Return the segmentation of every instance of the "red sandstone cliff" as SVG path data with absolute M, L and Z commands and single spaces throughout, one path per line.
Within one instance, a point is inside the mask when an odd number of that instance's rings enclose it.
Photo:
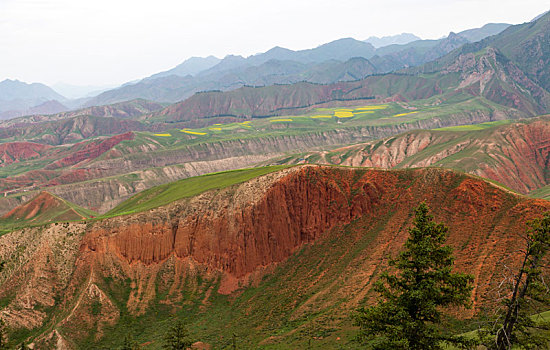
M 0 283 L 0 297 L 16 292 L 16 296 L 3 312 L 3 318 L 14 327 L 40 327 L 49 323 L 80 340 L 85 336 L 77 324 L 89 325 L 102 334 L 104 327 L 117 322 L 119 313 L 112 295 L 101 288 L 109 288 L 104 278 L 114 281 L 131 281 L 132 293 L 120 300 L 132 314 L 144 314 L 152 301 L 159 298 L 168 305 L 176 305 L 189 287 L 185 282 L 189 276 L 202 275 L 205 281 L 221 277 L 220 293 L 231 293 L 252 283 L 262 283 L 258 277 L 277 266 L 284 266 L 286 260 L 304 246 L 312 248 L 293 258 L 293 266 L 302 265 L 303 274 L 282 275 L 299 284 L 299 294 L 312 293 L 307 302 L 294 308 L 298 315 L 333 307 L 334 297 L 346 300 L 335 313 L 348 313 L 368 294 L 382 267 L 387 264 L 387 257 L 396 254 L 407 237 L 407 229 L 411 223 L 413 207 L 423 200 L 432 208 L 436 219 L 450 226 L 449 244 L 455 248 L 456 268 L 473 274 L 475 278 L 474 309 L 462 315 L 471 315 L 490 299 L 490 290 L 498 280 L 503 260 L 514 265 L 523 242 L 517 234 L 524 232 L 525 222 L 550 209 L 550 202 L 525 198 L 506 191 L 477 178 L 441 169 L 426 169 L 391 171 L 311 166 L 304 166 L 273 173 L 230 188 L 209 192 L 143 213 L 102 220 L 90 225 L 53 226 L 44 231 L 16 232 L 0 237 L 0 257 L 8 262 Z M 325 287 L 317 287 L 323 276 L 330 276 L 334 264 L 310 263 L 311 255 L 322 261 L 338 260 L 340 250 L 346 256 L 354 252 L 344 272 L 328 281 Z M 62 301 L 57 308 L 65 311 L 43 313 L 45 298 L 56 294 Z M 95 301 L 102 306 L 96 324 L 86 311 Z M 33 236 L 23 255 L 18 254 L 15 242 L 24 242 Z M 39 292 L 25 287 L 38 278 L 43 282 Z M 58 244 L 63 234 L 69 237 L 65 246 Z M 313 271 L 319 268 L 323 269 L 318 278 Z M 334 248 L 310 251 L 325 246 Z M 208 309 L 208 295 L 203 303 Z M 191 288 L 203 289 L 200 283 Z M 41 264 L 46 258 L 51 264 Z

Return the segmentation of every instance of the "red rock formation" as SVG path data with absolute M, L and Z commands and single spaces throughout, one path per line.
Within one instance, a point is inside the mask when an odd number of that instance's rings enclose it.
M 84 339 L 88 334 L 81 329 L 92 328 L 100 334 L 108 326 L 117 322 L 121 301 L 132 314 L 144 313 L 152 300 L 168 305 L 177 302 L 194 287 L 185 283 L 191 275 L 206 280 L 223 276 L 218 292 L 231 293 L 257 279 L 266 269 L 293 264 L 288 273 L 279 275 L 284 286 L 287 280 L 303 295 L 310 295 L 309 300 L 293 310 L 298 316 L 329 309 L 338 301 L 338 312 L 348 315 L 371 290 L 380 273 L 387 265 L 388 256 L 395 256 L 407 238 L 412 219 L 412 209 L 422 201 L 427 202 L 436 218 L 450 227 L 448 242 L 455 250 L 457 270 L 473 273 L 475 280 L 473 299 L 475 309 L 461 313 L 462 318 L 471 316 L 490 300 L 490 290 L 499 279 L 503 260 L 511 266 L 518 263 L 518 253 L 524 242 L 519 236 L 525 230 L 525 222 L 550 209 L 550 202 L 531 199 L 508 192 L 481 179 L 442 169 L 424 169 L 392 171 L 312 166 L 302 166 L 271 174 L 218 191 L 212 191 L 147 212 L 101 220 L 90 225 L 74 224 L 65 229 L 59 225 L 0 236 L 0 254 L 10 268 L 0 288 L 0 296 L 17 295 L 3 312 L 10 325 L 28 327 L 46 323 L 56 317 L 42 312 L 40 306 L 49 302 L 45 295 L 55 294 L 63 301 L 57 306 L 64 318 L 55 322 L 70 339 Z M 121 281 L 131 289 L 131 294 L 109 293 L 106 280 Z M 27 288 L 29 276 L 52 276 L 42 280 L 41 294 Z M 337 261 L 347 258 L 344 270 L 331 271 L 333 265 L 323 261 Z M 91 306 L 101 304 L 97 322 L 88 313 Z M 14 244 L 22 240 L 27 248 L 22 259 Z M 208 309 L 208 301 L 203 301 L 204 308 Z M 300 253 L 287 260 L 300 248 Z M 42 264 L 45 259 L 55 263 Z M 36 321 L 28 321 L 32 314 Z
M 349 146 L 334 150 L 329 153 L 330 157 L 324 157 L 321 162 L 341 165 L 386 168 L 409 168 L 435 166 L 456 169 L 497 181 L 521 193 L 527 193 L 550 183 L 547 170 L 550 159 L 550 120 L 545 117 L 525 123 L 516 123 L 485 131 L 475 131 L 465 137 L 464 133 L 423 130 L 410 132 L 382 140 Z
M 123 134 L 113 136 L 103 140 L 95 140 L 88 143 L 83 142 L 71 147 L 78 149 L 77 151 L 64 158 L 54 162 L 46 167 L 45 169 L 50 170 L 71 166 L 82 162 L 95 159 L 121 142 L 125 140 L 130 140 L 134 139 L 134 132 L 128 132 Z M 83 145 L 83 148 L 78 148 Z
M 32 158 L 40 157 L 42 152 L 47 149 L 51 148 L 51 146 L 45 145 L 29 142 L 13 142 L 11 143 L 0 144 L 0 167 Z
M 313 242 L 334 227 L 347 224 L 357 218 L 379 215 L 381 208 L 389 209 L 393 203 L 401 206 L 399 215 L 409 218 L 413 205 L 424 199 L 439 213 L 444 212 L 449 224 L 460 232 L 474 232 L 483 227 L 481 235 L 496 234 L 487 222 L 492 222 L 496 213 L 509 210 L 521 210 L 509 204 L 516 201 L 529 210 L 517 224 L 501 218 L 502 227 L 518 229 L 525 219 L 541 213 L 544 208 L 550 209 L 550 202 L 522 199 L 498 189 L 482 180 L 439 169 L 393 172 L 370 170 L 304 167 L 269 185 L 261 197 L 245 204 L 236 205 L 233 197 L 205 195 L 158 217 L 153 214 L 141 214 L 123 219 L 117 218 L 107 225 L 96 225 L 83 244 L 83 251 L 117 256 L 130 264 L 152 265 L 162 263 L 171 256 L 183 259 L 190 258 L 197 263 L 222 271 L 239 280 L 260 268 L 283 261 L 303 244 Z M 458 236 L 451 239 L 461 241 L 464 237 Z M 504 249 L 511 249 L 515 245 L 507 244 Z M 400 234 L 407 232 L 401 228 Z
M 8 220 L 13 222 L 22 221 L 20 222 L 38 220 L 42 217 L 47 217 L 52 220 L 57 216 L 59 216 L 59 220 L 78 220 L 83 219 L 83 216 L 79 214 L 73 209 L 68 206 L 64 201 L 54 196 L 47 192 L 42 192 L 35 197 L 22 205 L 15 208 L 1 217 L 4 220 Z

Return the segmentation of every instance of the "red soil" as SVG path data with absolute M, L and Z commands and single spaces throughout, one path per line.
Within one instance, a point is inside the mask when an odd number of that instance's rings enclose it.
M 14 142 L 10 143 L 0 144 L 0 166 L 3 166 L 18 162 L 32 158 L 40 157 L 42 151 L 51 148 L 51 146 L 45 145 L 29 142 Z

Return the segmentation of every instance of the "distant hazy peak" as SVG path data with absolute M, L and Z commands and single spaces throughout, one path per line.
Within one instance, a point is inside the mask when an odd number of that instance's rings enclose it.
M 184 77 L 189 75 L 194 76 L 205 70 L 209 69 L 218 64 L 221 60 L 218 58 L 211 55 L 207 57 L 192 57 L 186 60 L 177 66 L 167 71 L 155 74 L 148 78 L 154 78 L 152 79 L 174 75 Z
M 476 28 L 462 31 L 463 32 L 457 33 L 461 36 L 467 39 L 468 41 L 473 42 L 481 41 L 487 37 L 498 34 L 506 29 L 512 25 L 505 23 L 489 23 L 480 28 Z
M 65 98 L 46 85 L 39 83 L 26 83 L 18 80 L 4 79 L 0 84 L 0 101 L 7 101 L 16 99 L 27 100 L 39 100 L 40 103 L 50 100 L 65 100 Z
M 394 44 L 402 45 L 418 40 L 422 39 L 411 33 L 402 33 L 397 35 L 380 37 L 372 36 L 365 40 L 364 41 L 371 44 L 376 48 L 378 48 Z
M 534 22 L 541 18 L 550 12 L 550 10 L 548 11 L 547 11 L 537 16 L 530 21 L 530 22 Z

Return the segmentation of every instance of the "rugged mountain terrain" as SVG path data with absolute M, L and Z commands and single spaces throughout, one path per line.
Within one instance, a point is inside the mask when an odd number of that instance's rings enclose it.
M 476 43 L 459 47 L 468 40 L 458 35 L 451 34 L 445 41 L 439 42 L 428 50 L 436 50 L 428 60 L 435 59 L 440 56 L 437 52 L 447 52 L 457 48 L 448 55 L 417 68 L 406 69 L 399 74 L 389 74 L 378 76 L 370 76 L 362 80 L 324 85 L 318 85 L 309 83 L 269 86 L 259 88 L 247 87 L 223 93 L 218 91 L 197 94 L 186 100 L 171 106 L 157 114 L 170 120 L 184 121 L 221 116 L 261 117 L 280 114 L 295 110 L 333 101 L 360 99 L 395 99 L 407 101 L 437 97 L 447 99 L 458 91 L 475 96 L 482 96 L 493 102 L 518 109 L 531 115 L 537 115 L 548 111 L 550 107 L 550 94 L 545 82 L 546 61 L 550 55 L 546 50 L 550 45 L 547 41 L 550 30 L 547 24 L 550 19 L 549 14 L 532 23 L 509 27 L 501 33 Z M 372 60 L 374 66 L 386 63 L 382 61 Z M 528 48 L 534 52 L 528 55 L 521 55 Z
M 407 237 L 412 208 L 424 200 L 433 208 L 435 217 L 450 227 L 449 243 L 455 248 L 456 269 L 474 274 L 475 281 L 473 310 L 460 312 L 461 318 L 474 316 L 482 306 L 495 302 L 491 293 L 505 264 L 515 264 L 523 241 L 516 235 L 524 230 L 524 222 L 550 209 L 550 202 L 522 197 L 474 177 L 441 169 L 424 169 L 391 171 L 311 166 L 282 169 L 240 184 L 231 179 L 220 188 L 177 200 L 171 204 L 140 213 L 103 219 L 86 224 L 53 225 L 16 231 L 0 237 L 0 257 L 7 262 L 1 277 L 0 296 L 5 307 L 1 315 L 14 330 L 10 338 L 13 342 L 31 338 L 40 348 L 53 348 L 56 343 L 73 349 L 99 341 L 99 346 L 116 347 L 123 340 L 121 334 L 132 334 L 149 349 L 159 348 L 163 331 L 170 323 L 170 313 L 186 319 L 194 337 L 217 348 L 229 345 L 234 332 L 241 347 L 275 346 L 279 348 L 296 348 L 311 343 L 317 348 L 335 347 L 355 348 L 349 313 L 366 299 L 370 300 L 372 286 L 388 257 L 396 254 Z M 156 200 L 156 196 L 133 202 L 142 207 Z
M 246 87 L 228 92 L 208 92 L 197 94 L 182 102 L 170 106 L 155 114 L 168 120 L 192 122 L 190 126 L 209 122 L 208 118 L 223 116 L 233 116 L 247 119 L 292 113 L 305 109 L 317 107 L 328 102 L 369 100 L 373 103 L 391 100 L 408 101 L 439 97 L 439 101 L 452 99 L 455 94 L 465 94 L 471 98 L 481 96 L 492 102 L 524 112 L 528 115 L 534 116 L 548 110 L 550 103 L 550 94 L 526 76 L 511 62 L 494 49 L 488 49 L 478 55 L 470 54 L 460 55 L 457 60 L 440 71 L 426 75 L 411 75 L 391 74 L 379 76 L 372 76 L 360 81 L 321 85 L 305 83 L 264 87 Z
M 409 168 L 433 166 L 456 169 L 499 182 L 514 190 L 524 194 L 548 185 L 550 180 L 548 169 L 550 161 L 550 116 L 498 126 L 482 125 L 476 126 L 452 127 L 447 130 L 421 130 L 409 132 L 382 140 L 349 146 L 329 151 L 319 151 L 281 159 L 285 163 L 300 163 L 304 162 L 384 168 Z
M 304 81 L 316 83 L 332 83 L 340 81 L 351 81 L 361 79 L 369 75 L 385 73 L 406 67 L 419 65 L 438 58 L 463 45 L 498 33 L 504 29 L 507 25 L 487 25 L 482 28 L 474 29 L 457 34 L 451 33 L 448 38 L 437 40 L 419 40 L 403 45 L 391 45 L 375 50 L 371 44 L 348 38 L 337 40 L 312 49 L 295 51 L 279 47 L 275 47 L 266 52 L 245 58 L 240 56 L 228 56 L 215 65 L 200 71 L 185 68 L 199 62 L 207 67 L 217 60 L 212 58 L 195 58 L 169 71 L 160 73 L 136 83 L 106 92 L 87 102 L 87 105 L 99 105 L 137 98 L 143 98 L 166 102 L 178 102 L 197 92 L 211 90 L 232 90 L 246 85 L 263 86 L 278 84 L 289 84 Z

